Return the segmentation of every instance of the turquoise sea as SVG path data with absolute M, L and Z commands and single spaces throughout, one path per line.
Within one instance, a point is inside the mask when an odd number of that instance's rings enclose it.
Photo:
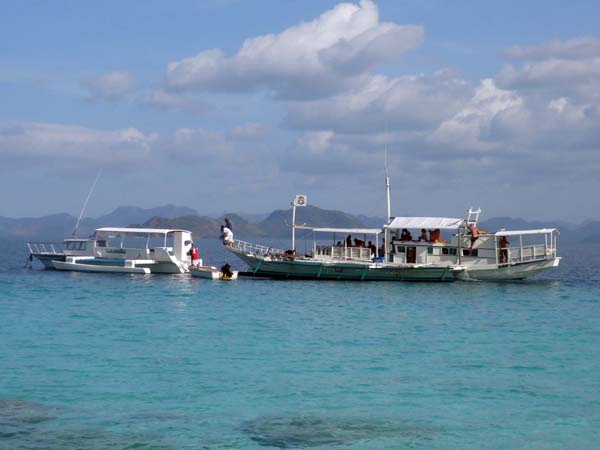
M 600 449 L 600 245 L 558 243 L 563 259 L 561 268 L 536 281 L 503 283 L 460 282 L 448 284 L 281 281 L 242 279 L 229 283 L 194 279 L 188 276 L 82 274 L 22 269 L 26 257 L 23 242 L 1 242 L 3 260 L 0 264 L 0 449 L 257 449 L 296 448 L 327 449 Z M 199 242 L 204 261 L 217 265 L 230 258 L 214 239 Z

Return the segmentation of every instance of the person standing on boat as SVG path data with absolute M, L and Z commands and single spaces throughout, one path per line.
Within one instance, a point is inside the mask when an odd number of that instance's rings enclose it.
M 232 246 L 234 241 L 233 236 L 233 232 L 227 227 L 222 225 L 221 230 L 221 237 L 223 241 L 223 244 L 227 246 Z
M 229 219 L 230 218 L 225 217 L 224 219 L 225 223 L 225 227 L 232 231 L 233 233 L 233 228 L 231 223 Z
M 499 241 L 500 252 L 500 256 L 499 260 L 501 264 L 504 264 L 508 262 L 508 250 L 509 242 L 506 236 L 501 236 L 500 240 Z
M 350 234 L 346 237 L 346 246 L 348 247 L 352 247 L 352 238 Z
M 479 229 L 474 225 L 476 224 L 469 224 L 467 228 L 468 228 L 471 234 L 470 241 L 471 242 L 469 252 L 470 253 L 472 252 L 474 245 L 480 234 L 480 233 Z
M 194 243 L 192 243 L 190 249 L 188 253 L 190 255 L 191 259 L 191 263 L 192 267 L 196 267 L 198 263 L 199 256 L 199 252 L 197 247 L 196 247 Z

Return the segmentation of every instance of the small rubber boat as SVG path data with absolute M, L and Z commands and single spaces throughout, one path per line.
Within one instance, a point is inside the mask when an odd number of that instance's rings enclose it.
M 238 277 L 238 271 L 231 271 L 231 276 L 227 275 L 220 270 L 215 267 L 209 266 L 199 266 L 197 267 L 191 267 L 190 272 L 192 276 L 202 278 L 216 280 L 221 280 L 225 281 L 236 280 Z

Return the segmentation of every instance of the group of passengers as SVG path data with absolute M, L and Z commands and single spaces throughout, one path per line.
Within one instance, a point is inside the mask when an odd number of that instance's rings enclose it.
M 421 233 L 416 241 L 421 242 L 431 242 L 436 243 L 440 242 L 440 229 L 433 229 L 428 230 L 429 232 L 429 238 L 427 235 L 427 229 L 421 229 Z M 400 241 L 414 241 L 410 232 L 407 228 L 403 228 L 400 237 Z
M 348 247 L 363 248 L 367 248 L 371 250 L 372 254 L 376 254 L 377 250 L 376 246 L 370 241 L 366 242 L 355 237 L 354 240 L 350 234 L 345 238 L 345 246 Z M 343 247 L 344 245 L 341 240 L 336 243 L 336 247 Z

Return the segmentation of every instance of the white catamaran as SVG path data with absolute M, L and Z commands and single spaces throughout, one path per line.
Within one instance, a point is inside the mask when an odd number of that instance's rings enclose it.
M 285 251 L 237 240 L 225 247 L 248 265 L 251 274 L 265 277 L 294 279 L 432 281 L 477 280 L 520 280 L 536 275 L 549 268 L 558 266 L 560 259 L 557 255 L 557 243 L 558 229 L 546 229 L 515 231 L 502 230 L 492 233 L 477 230 L 477 224 L 481 210 L 468 209 L 467 219 L 435 217 L 389 217 L 389 180 L 385 180 L 388 193 L 388 223 L 379 229 L 322 228 L 295 225 L 295 207 L 306 205 L 306 196 L 298 195 L 292 204 L 292 249 Z M 295 228 L 313 231 L 313 248 L 303 255 L 297 255 L 295 245 Z M 352 246 L 352 240 L 336 241 L 336 236 L 365 236 L 358 246 Z M 429 231 L 429 238 L 413 240 L 409 230 Z M 334 234 L 330 245 L 317 245 L 323 240 L 316 238 L 323 233 Z M 364 245 L 368 235 L 376 242 L 370 248 Z M 441 230 L 448 234 L 448 239 L 441 239 Z M 379 238 L 383 234 L 383 247 L 379 247 Z
M 189 254 L 192 242 L 191 232 L 186 230 L 135 228 L 98 228 L 92 237 L 86 239 L 76 238 L 65 239 L 63 244 L 27 242 L 31 258 L 35 257 L 48 269 L 85 272 L 137 273 L 188 273 L 191 262 Z

